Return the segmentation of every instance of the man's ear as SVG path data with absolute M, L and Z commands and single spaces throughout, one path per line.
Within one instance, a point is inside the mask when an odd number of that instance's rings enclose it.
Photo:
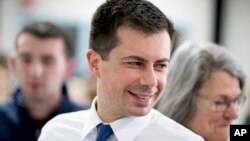
M 87 55 L 88 63 L 90 69 L 94 76 L 99 77 L 100 77 L 100 64 L 102 60 L 100 55 L 98 53 L 91 49 L 89 49 L 86 55 Z
M 16 54 L 11 56 L 10 57 L 10 64 L 11 70 L 14 71 L 12 72 L 16 74 L 18 72 L 17 69 L 17 55 Z
M 67 61 L 67 66 L 65 75 L 65 79 L 68 79 L 73 76 L 73 75 L 75 71 L 76 66 L 76 62 L 74 58 L 69 58 Z

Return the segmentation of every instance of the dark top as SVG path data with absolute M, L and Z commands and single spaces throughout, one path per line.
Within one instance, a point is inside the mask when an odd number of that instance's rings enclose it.
M 80 105 L 78 105 L 74 103 L 69 100 L 67 90 L 65 86 L 65 84 L 62 88 L 63 94 L 62 100 L 59 106 L 51 113 L 47 119 L 43 121 L 39 121 L 32 119 L 24 104 L 24 100 L 23 95 L 21 90 L 19 89 L 13 94 L 13 98 L 9 101 L 3 105 L 0 106 L 0 141 L 37 141 L 38 137 L 39 137 L 42 126 L 49 120 L 59 114 L 76 111 L 81 110 L 83 110 L 89 108 L 88 106 Z
M 246 118 L 245 123 L 246 125 L 250 125 L 250 113 L 249 113 Z

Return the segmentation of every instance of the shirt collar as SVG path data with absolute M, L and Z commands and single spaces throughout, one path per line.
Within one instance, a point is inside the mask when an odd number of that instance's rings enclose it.
M 120 141 L 133 141 L 139 133 L 149 125 L 150 120 L 153 116 L 152 109 L 147 115 L 139 117 L 132 117 L 134 116 L 122 118 L 110 123 L 111 128 L 112 127 L 115 137 Z M 90 114 L 84 125 L 82 133 L 81 140 L 83 140 L 98 124 L 102 123 L 102 121 L 99 116 L 96 110 L 96 102 L 97 98 L 96 96 L 92 103 L 90 110 L 89 109 Z
M 113 130 L 115 135 L 119 141 L 131 141 L 135 140 L 135 139 L 142 131 L 144 129 L 149 125 L 150 119 L 151 119 L 153 115 L 151 111 L 150 113 L 145 116 L 137 117 L 128 117 L 120 119 L 115 121 L 110 124 Z
M 96 102 L 97 98 L 96 96 L 93 100 L 91 107 L 89 110 L 90 113 L 89 114 L 88 119 L 87 117 L 86 122 L 84 122 L 85 124 L 83 128 L 81 139 L 81 140 L 85 140 L 83 139 L 99 124 L 103 122 L 102 121 L 97 113 L 96 108 Z

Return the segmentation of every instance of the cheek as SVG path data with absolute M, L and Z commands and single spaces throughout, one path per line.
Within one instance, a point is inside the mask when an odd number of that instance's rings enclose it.
M 57 80 L 58 82 L 58 83 L 62 83 L 63 81 L 67 79 L 67 74 L 65 70 L 57 70 L 57 71 L 49 73 L 48 71 L 47 75 L 50 75 L 46 78 L 49 79 L 52 81 L 52 82 Z M 56 80 L 54 80 L 55 78 Z
M 165 74 L 159 74 L 161 75 L 157 76 L 158 88 L 163 91 L 166 89 L 167 85 L 167 75 Z
M 104 70 L 107 72 L 102 73 L 106 75 L 108 74 L 111 79 L 111 80 L 107 78 L 108 80 L 107 79 L 108 83 L 110 81 L 114 83 L 114 85 L 119 85 L 123 87 L 124 88 L 131 84 L 132 83 L 138 80 L 139 80 L 140 76 L 138 70 L 136 70 L 120 66 L 121 67 L 109 67 L 112 68 L 108 70 Z
M 136 72 L 128 69 L 125 69 L 121 70 L 118 74 L 119 77 L 120 75 L 120 80 L 124 85 L 128 85 L 137 80 L 139 80 L 140 77 L 139 76 Z
M 62 76 L 67 73 L 68 69 L 68 64 L 67 66 L 66 61 L 59 61 L 55 62 L 56 63 L 49 65 L 51 66 L 44 66 L 45 70 L 47 70 L 46 74 L 47 73 L 49 75 L 53 75 Z
M 15 65 L 15 70 L 17 74 L 26 74 L 24 73 L 28 72 L 29 68 L 29 66 L 26 66 L 20 63 L 17 63 L 16 67 Z
M 164 79 L 164 77 L 160 79 L 159 82 L 160 87 L 161 87 L 165 88 L 167 85 L 167 81 L 166 76 Z
M 197 123 L 200 123 L 204 125 L 204 127 L 208 127 L 208 126 L 210 127 L 214 125 L 212 124 L 215 124 L 221 116 L 220 116 L 221 114 L 213 112 L 212 110 L 211 112 L 211 108 L 210 105 L 204 103 L 204 100 L 202 104 L 201 100 L 200 103 L 199 102 L 197 107 L 196 117 Z
M 209 124 L 208 123 L 209 119 L 210 121 L 209 117 L 210 117 L 209 113 L 210 113 L 207 108 L 207 105 L 204 103 L 205 102 L 198 99 L 197 100 L 196 106 L 197 108 L 194 115 L 192 120 L 194 121 L 193 124 L 195 125 L 197 124 L 198 126 L 199 122 L 203 125 Z

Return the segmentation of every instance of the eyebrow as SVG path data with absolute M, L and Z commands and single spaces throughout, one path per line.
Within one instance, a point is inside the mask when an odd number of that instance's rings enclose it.
M 22 58 L 28 57 L 32 57 L 32 55 L 28 53 L 19 53 L 18 56 Z M 43 54 L 42 59 L 53 59 L 55 58 L 51 55 L 44 55 Z
M 141 57 L 133 55 L 125 57 L 124 57 L 120 59 L 121 61 L 130 60 L 136 60 L 144 62 L 145 62 L 149 61 Z M 168 62 L 171 60 L 168 58 L 163 58 L 156 61 L 156 62 L 160 63 L 161 62 Z
M 54 57 L 50 55 L 46 55 L 42 57 L 42 59 L 47 60 L 54 60 Z
M 232 98 L 229 96 L 225 94 L 221 94 L 217 96 L 215 96 L 219 98 L 220 96 L 220 98 L 231 99 L 232 101 Z M 243 95 L 241 94 L 240 94 L 233 99 L 236 99 L 237 99 L 241 97 Z
M 18 56 L 22 58 L 25 57 L 29 56 L 28 57 L 32 56 L 28 53 L 18 53 Z

